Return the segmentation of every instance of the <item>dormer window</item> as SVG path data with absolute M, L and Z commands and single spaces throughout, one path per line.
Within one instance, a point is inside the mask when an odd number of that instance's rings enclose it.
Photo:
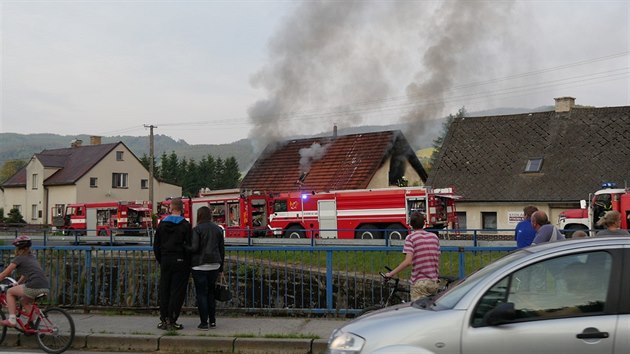
M 528 160 L 526 167 L 524 172 L 540 172 L 542 166 L 543 160 L 543 158 L 533 158 Z

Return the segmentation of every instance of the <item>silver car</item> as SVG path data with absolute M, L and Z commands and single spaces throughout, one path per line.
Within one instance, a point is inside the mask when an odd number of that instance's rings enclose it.
M 570 240 L 538 245 L 514 252 L 472 274 L 457 285 L 435 299 L 403 304 L 359 317 L 333 332 L 328 343 L 328 353 L 333 354 L 370 353 L 374 354 L 431 353 L 495 353 L 499 354 L 566 353 L 578 354 L 609 353 L 630 353 L 630 238 L 617 237 Z

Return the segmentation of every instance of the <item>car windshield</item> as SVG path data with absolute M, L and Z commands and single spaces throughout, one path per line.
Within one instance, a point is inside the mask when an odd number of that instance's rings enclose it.
M 521 250 L 510 254 L 509 254 L 489 264 L 473 273 L 469 276 L 465 278 L 456 285 L 445 292 L 439 295 L 429 303 L 416 302 L 413 305 L 417 307 L 428 308 L 435 310 L 439 310 L 452 309 L 466 293 L 478 283 L 484 279 L 490 274 L 496 270 L 511 262 L 526 256 L 531 253 Z

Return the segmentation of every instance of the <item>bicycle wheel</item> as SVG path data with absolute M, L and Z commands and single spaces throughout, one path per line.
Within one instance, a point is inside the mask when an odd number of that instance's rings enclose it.
M 41 349 L 48 353 L 57 354 L 66 351 L 71 345 L 74 339 L 75 333 L 75 326 L 72 318 L 68 312 L 60 308 L 48 308 L 42 312 L 43 316 L 38 319 L 37 328 L 37 340 Z
M 7 331 L 7 327 L 3 326 L 0 327 L 2 327 L 0 331 L 0 343 L 1 345 L 6 336 Z M 6 316 L 4 312 L 0 310 L 0 320 L 5 320 L 6 318 Z

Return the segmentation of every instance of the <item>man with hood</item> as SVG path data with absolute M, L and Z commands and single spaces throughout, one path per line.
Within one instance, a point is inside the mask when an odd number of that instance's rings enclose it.
M 190 257 L 185 250 L 185 244 L 190 244 L 192 233 L 191 225 L 183 216 L 183 203 L 181 198 L 175 198 L 170 202 L 171 214 L 162 220 L 157 227 L 153 247 L 155 257 L 160 266 L 159 297 L 160 322 L 157 328 L 167 330 L 178 330 L 183 329 L 183 325 L 177 323 L 185 298 L 186 290 L 189 282 L 190 270 Z

